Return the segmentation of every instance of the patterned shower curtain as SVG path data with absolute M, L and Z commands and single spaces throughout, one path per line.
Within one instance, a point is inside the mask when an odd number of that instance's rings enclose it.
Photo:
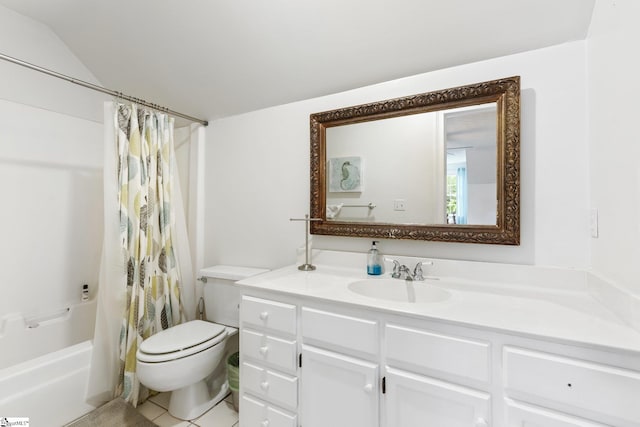
M 127 270 L 126 279 L 126 307 L 120 334 L 120 370 L 119 385 L 115 393 L 134 405 L 146 398 L 149 391 L 138 382 L 136 374 L 136 352 L 141 342 L 157 332 L 183 322 L 185 318 L 180 293 L 180 273 L 175 251 L 174 202 L 172 196 L 174 154 L 173 119 L 164 114 L 141 109 L 134 105 L 118 104 L 116 110 L 116 130 L 119 215 L 120 219 L 120 241 L 123 259 Z

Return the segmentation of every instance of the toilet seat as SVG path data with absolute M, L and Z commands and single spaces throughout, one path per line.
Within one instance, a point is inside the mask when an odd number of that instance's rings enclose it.
M 138 349 L 136 357 L 138 361 L 150 363 L 161 363 L 186 357 L 205 350 L 223 341 L 227 335 L 226 328 L 224 325 L 198 320 L 193 320 L 170 328 L 162 331 L 150 337 L 142 342 Z

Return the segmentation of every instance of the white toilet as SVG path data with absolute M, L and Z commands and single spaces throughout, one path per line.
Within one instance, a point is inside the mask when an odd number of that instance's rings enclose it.
M 233 282 L 268 271 L 264 269 L 220 265 L 204 269 L 200 271 L 204 284 L 204 309 L 207 321 L 195 320 L 180 324 L 156 334 L 143 341 L 137 352 L 137 374 L 140 382 L 150 389 L 162 392 L 171 391 L 169 413 L 176 418 L 187 420 L 197 418 L 224 398 L 229 393 L 225 363 L 227 355 L 238 349 L 237 338 L 239 322 L 240 292 Z

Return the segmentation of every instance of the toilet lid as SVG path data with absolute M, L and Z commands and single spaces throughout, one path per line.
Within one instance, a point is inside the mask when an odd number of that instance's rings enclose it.
M 222 334 L 225 330 L 225 326 L 219 324 L 198 320 L 193 320 L 170 328 L 162 331 L 150 337 L 142 342 L 139 348 L 139 352 L 151 355 L 157 355 L 178 352 L 193 347 L 198 346 Z

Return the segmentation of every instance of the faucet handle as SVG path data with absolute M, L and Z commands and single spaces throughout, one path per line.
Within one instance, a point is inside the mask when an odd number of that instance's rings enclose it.
M 393 264 L 393 271 L 391 275 L 392 278 L 398 278 L 401 276 L 400 267 L 400 263 L 396 260 L 389 258 L 384 258 L 385 261 L 394 263 Z
M 415 281 L 420 281 L 424 280 L 422 265 L 433 265 L 433 261 L 420 261 L 415 265 L 413 276 Z

